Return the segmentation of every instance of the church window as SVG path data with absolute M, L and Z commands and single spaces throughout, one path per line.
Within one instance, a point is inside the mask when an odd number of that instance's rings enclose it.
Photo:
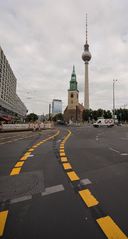
M 72 99 L 74 95 L 72 94 L 74 93 L 71 93 L 71 97 Z

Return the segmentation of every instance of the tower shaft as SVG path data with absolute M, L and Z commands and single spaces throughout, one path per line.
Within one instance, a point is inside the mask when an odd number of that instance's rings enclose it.
M 85 109 L 89 109 L 89 86 L 88 71 L 88 62 L 85 62 L 85 77 L 84 92 L 84 105 Z
M 88 68 L 89 62 L 91 59 L 91 53 L 89 51 L 88 37 L 87 22 L 87 13 L 86 15 L 86 41 L 84 47 L 84 51 L 82 55 L 82 58 L 85 63 L 85 75 L 84 90 L 84 105 L 85 109 L 89 109 L 89 85 L 88 72 Z

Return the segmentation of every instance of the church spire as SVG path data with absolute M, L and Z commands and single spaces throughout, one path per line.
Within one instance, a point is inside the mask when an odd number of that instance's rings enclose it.
M 76 75 L 75 70 L 75 66 L 73 64 L 73 69 L 71 77 L 71 81 L 76 81 Z
M 75 91 L 73 90 L 78 90 L 77 87 L 76 75 L 75 71 L 75 67 L 73 64 L 73 70 L 71 76 L 70 85 L 70 89 L 69 90 L 73 91 L 71 90 Z

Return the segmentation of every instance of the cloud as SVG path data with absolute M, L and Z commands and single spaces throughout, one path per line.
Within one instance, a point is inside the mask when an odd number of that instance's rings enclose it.
M 83 102 L 84 76 L 84 64 L 81 58 L 85 41 L 85 13 L 88 12 L 88 35 L 90 50 L 92 57 L 89 66 L 90 98 L 90 105 L 92 109 L 101 108 L 112 109 L 112 82 L 115 77 L 119 80 L 116 86 L 116 104 L 120 106 L 128 103 L 128 83 L 127 85 L 128 73 L 127 69 L 128 61 L 128 17 L 127 13 L 128 9 L 128 2 L 125 0 L 120 1 L 118 0 L 75 0 L 77 1 L 69 0 L 56 0 L 52 1 L 48 0 L 12 0 L 0 0 L 0 43 L 11 66 L 17 79 L 17 93 L 27 106 L 30 111 L 40 114 L 48 112 L 48 104 L 55 98 L 60 98 L 63 102 L 63 109 L 67 104 L 67 100 L 69 84 L 73 64 L 75 64 L 79 90 L 80 92 L 80 102 Z

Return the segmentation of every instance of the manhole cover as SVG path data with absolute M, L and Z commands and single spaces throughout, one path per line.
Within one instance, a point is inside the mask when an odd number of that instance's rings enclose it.
M 43 173 L 39 171 L 35 171 L 33 172 L 21 173 L 21 174 L 13 176 L 4 176 L 0 177 L 0 202 L 7 200 L 12 199 L 26 195 L 30 195 L 38 193 L 44 191 L 44 182 Z

